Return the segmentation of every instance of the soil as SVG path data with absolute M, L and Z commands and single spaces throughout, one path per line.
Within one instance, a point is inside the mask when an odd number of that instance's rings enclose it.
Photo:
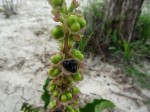
M 4 14 L 0 12 L 0 97 L 0 108 L 2 112 L 19 112 L 23 102 L 27 102 L 34 105 L 42 107 L 43 103 L 40 98 L 42 92 L 42 86 L 47 76 L 47 71 L 49 68 L 50 63 L 49 60 L 50 55 L 58 49 L 57 43 L 52 39 L 49 33 L 52 28 L 57 24 L 52 19 L 51 8 L 46 0 L 17 0 L 20 2 L 16 2 L 16 15 L 13 15 L 9 18 L 5 18 Z M 110 100 L 115 103 L 116 107 L 115 112 L 150 112 L 150 106 L 144 103 L 150 96 L 150 91 L 143 89 L 132 84 L 132 79 L 128 78 L 120 69 L 108 64 L 101 61 L 101 57 L 97 56 L 90 55 L 85 59 L 86 65 L 84 75 L 84 80 L 77 84 L 81 89 L 81 106 L 84 106 L 86 103 L 91 102 L 96 98 L 102 98 Z

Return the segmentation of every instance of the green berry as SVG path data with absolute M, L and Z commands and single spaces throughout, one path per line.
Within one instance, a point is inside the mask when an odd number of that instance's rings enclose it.
M 82 54 L 78 54 L 74 56 L 79 59 L 81 62 L 84 58 L 84 55 Z
M 53 95 L 55 98 L 58 97 L 58 96 L 60 92 L 57 90 L 53 93 Z
M 71 23 L 70 28 L 72 32 L 76 32 L 80 30 L 80 24 L 77 22 L 76 22 L 72 24 Z
M 64 93 L 61 97 L 61 101 L 64 102 L 68 101 L 67 100 L 67 97 Z
M 72 52 L 73 56 L 74 55 L 82 54 L 79 50 L 73 49 Z
M 68 92 L 67 94 L 66 92 L 67 99 L 70 100 L 72 99 L 72 93 Z
M 49 103 L 50 108 L 52 109 L 56 107 L 56 102 L 53 101 Z
M 76 94 L 80 92 L 79 88 L 77 87 L 73 87 L 72 90 L 72 92 Z
M 55 54 L 57 55 L 53 55 L 50 59 L 53 64 L 57 64 L 58 62 L 62 60 L 62 56 L 59 54 Z
M 51 85 L 49 88 L 50 93 L 51 92 L 55 90 L 56 86 L 57 85 Z
M 79 71 L 78 73 L 77 71 L 77 73 L 73 75 L 73 79 L 76 81 L 78 81 L 82 80 L 82 76 Z
M 49 75 L 52 75 L 55 69 L 53 68 L 51 68 L 48 72 Z
M 76 22 L 77 21 L 77 17 L 74 15 L 70 15 L 69 17 L 68 15 L 67 22 L 69 26 Z
M 54 85 L 53 81 L 51 81 L 50 84 L 50 86 Z
M 84 19 L 80 17 L 79 16 L 78 21 L 79 23 L 81 28 L 84 28 L 86 26 L 86 22 L 85 19 Z
M 65 112 L 75 112 L 73 108 L 70 106 L 67 107 Z
M 61 6 L 63 2 L 63 0 L 52 0 L 52 4 L 55 6 Z
M 58 76 L 61 72 L 61 70 L 57 69 L 56 68 L 52 74 L 53 78 L 54 77 Z
M 53 29 L 52 30 L 52 35 L 55 39 L 59 39 L 63 37 L 64 37 L 64 32 L 62 27 L 61 26 L 57 26 Z
M 84 58 L 84 55 L 79 51 L 75 49 L 72 50 L 72 54 L 73 54 L 75 58 L 79 59 L 81 62 Z

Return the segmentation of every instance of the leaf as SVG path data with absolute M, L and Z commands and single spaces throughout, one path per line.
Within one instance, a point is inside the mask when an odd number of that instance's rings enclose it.
M 106 103 L 102 104 L 104 102 L 111 102 L 113 104 L 112 102 L 104 99 L 100 99 L 99 101 L 99 99 L 95 99 L 92 103 L 89 103 L 84 107 L 79 110 L 82 112 L 95 112 L 95 108 L 98 104 L 98 107 L 101 103 L 104 108 L 103 104 L 104 105 Z
M 43 84 L 43 89 L 44 91 L 41 97 L 44 102 L 45 102 L 44 107 L 44 109 L 47 109 L 47 107 L 50 101 L 50 95 L 48 91 L 47 92 L 47 87 L 50 81 L 50 79 L 46 79 L 44 86 Z
M 102 104 L 96 105 L 95 110 L 95 112 L 101 112 L 106 109 L 114 108 L 116 106 L 110 101 L 103 101 L 105 102 L 100 103 Z
M 115 46 L 111 46 L 107 49 L 112 50 L 116 50 L 116 47 Z

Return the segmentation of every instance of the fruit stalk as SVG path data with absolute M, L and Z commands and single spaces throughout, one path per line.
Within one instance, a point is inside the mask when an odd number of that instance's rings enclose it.
M 65 58 L 69 57 L 68 56 L 69 51 L 68 38 L 69 34 L 68 36 L 68 32 L 67 32 L 64 38 L 65 42 L 64 43 L 64 48 L 63 53 L 65 54 Z

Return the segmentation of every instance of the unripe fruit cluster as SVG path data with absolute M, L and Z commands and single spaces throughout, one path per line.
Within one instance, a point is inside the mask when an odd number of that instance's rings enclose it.
M 74 15 L 69 15 L 67 18 L 67 23 L 69 27 L 72 32 L 78 32 L 79 31 L 86 26 L 86 21 L 81 17 Z
M 84 56 L 79 50 L 73 48 L 73 46 L 72 42 L 77 41 L 79 41 L 82 37 L 82 32 L 86 25 L 86 21 L 84 19 L 81 15 L 81 14 L 75 12 L 75 10 L 78 6 L 79 5 L 76 0 L 72 0 L 72 4 L 71 2 L 69 9 L 67 6 L 65 2 L 65 0 L 49 0 L 50 5 L 53 7 L 52 13 L 55 17 L 54 16 L 56 22 L 60 22 L 61 24 L 54 27 L 51 31 L 52 37 L 57 40 L 60 44 L 59 52 L 51 56 L 50 60 L 51 62 L 51 67 L 48 72 L 48 77 L 49 77 L 51 81 L 48 86 L 47 89 L 48 90 L 51 97 L 48 108 L 48 111 L 53 112 L 58 112 L 56 111 L 63 112 L 79 112 L 78 106 L 79 96 L 80 91 L 78 87 L 76 87 L 74 83 L 76 83 L 82 80 L 83 78 L 82 72 L 81 72 L 83 68 L 82 69 L 83 64 Z

